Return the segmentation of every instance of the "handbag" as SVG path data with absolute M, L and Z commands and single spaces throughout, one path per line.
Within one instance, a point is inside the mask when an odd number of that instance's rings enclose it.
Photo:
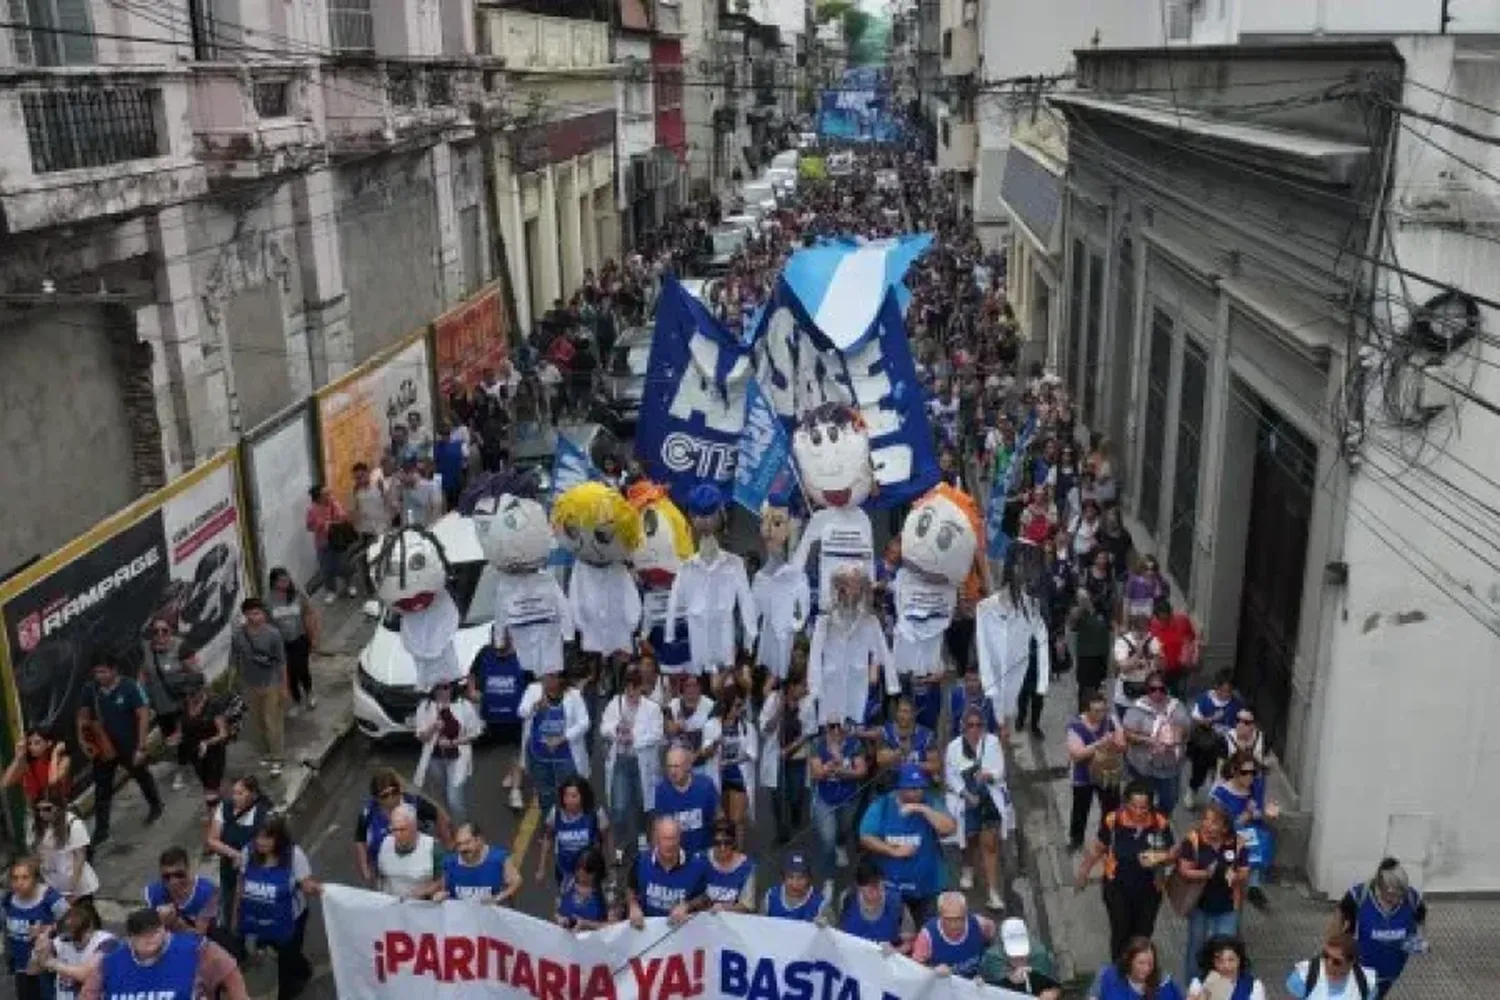
M 1186 917 L 1196 908 L 1206 886 L 1206 881 L 1189 879 L 1182 875 L 1178 866 L 1174 863 L 1164 885 L 1164 894 L 1172 908 L 1179 916 Z M 1199 843 L 1196 832 L 1190 832 L 1182 845 L 1196 852 Z
M 1123 782 L 1125 772 L 1124 756 L 1122 751 L 1112 744 L 1100 743 L 1096 748 L 1088 763 L 1087 771 L 1091 784 L 1100 788 L 1115 788 Z

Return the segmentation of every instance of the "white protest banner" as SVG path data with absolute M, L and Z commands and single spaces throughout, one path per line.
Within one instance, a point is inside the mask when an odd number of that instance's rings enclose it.
M 828 928 L 764 917 L 729 914 L 701 914 L 676 929 L 655 918 L 641 932 L 622 924 L 580 936 L 517 911 L 466 901 L 414 904 L 357 888 L 328 885 L 324 892 L 325 921 L 338 994 L 363 1000 L 497 1000 L 502 997 L 541 1000 L 987 1000 L 1025 1000 L 1025 995 L 937 974 L 899 955 L 885 955 L 878 946 Z

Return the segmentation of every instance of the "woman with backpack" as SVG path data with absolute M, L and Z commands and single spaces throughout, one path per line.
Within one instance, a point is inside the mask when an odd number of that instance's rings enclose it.
M 1335 932 L 1328 935 L 1323 944 L 1320 955 L 1310 960 L 1299 962 L 1292 969 L 1285 983 L 1286 992 L 1298 1000 L 1380 1000 L 1381 994 L 1376 971 L 1361 963 L 1355 939 L 1346 932 Z
M 179 765 L 190 767 L 197 777 L 202 788 L 205 806 L 211 816 L 219 803 L 222 783 L 225 775 L 228 743 L 234 738 L 227 707 L 211 697 L 201 677 L 197 677 L 184 691 L 183 711 L 180 720 L 181 741 L 178 748 Z

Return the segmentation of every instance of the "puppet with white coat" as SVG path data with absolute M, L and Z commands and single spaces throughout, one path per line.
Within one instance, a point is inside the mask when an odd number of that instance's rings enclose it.
M 462 680 L 467 673 L 460 664 L 454 645 L 461 623 L 461 614 L 446 586 L 450 569 L 443 545 L 426 529 L 407 527 L 390 532 L 382 541 L 372 568 L 372 575 L 380 601 L 400 614 L 399 633 L 402 646 L 413 661 L 415 676 L 414 686 L 417 691 L 428 692 L 438 685 Z
M 784 495 L 775 495 L 768 499 L 761 511 L 761 531 L 765 560 L 752 581 L 751 590 L 759 618 L 758 664 L 778 680 L 784 680 L 789 672 L 794 640 L 809 619 L 811 598 L 806 572 L 787 561 L 787 549 L 793 528 L 789 499 Z
M 892 654 L 900 672 L 920 679 L 941 675 L 944 636 L 952 621 L 961 588 L 969 601 L 977 603 L 983 592 L 985 568 L 979 541 L 983 527 L 977 504 L 968 494 L 942 483 L 917 501 L 905 518 L 901 536 L 901 563 L 894 577 L 893 590 L 896 618 L 893 630 Z
M 646 843 L 648 818 L 655 809 L 655 791 L 661 775 L 661 751 L 665 741 L 663 709 L 636 685 L 630 685 L 633 669 L 627 670 L 625 688 L 607 703 L 602 713 L 599 734 L 606 745 L 604 768 L 606 799 L 616 820 L 636 824 L 636 830 L 616 828 L 613 832 L 616 845 L 627 844 L 632 832 L 641 846 Z M 630 810 L 614 808 L 616 801 L 622 801 L 642 804 L 639 815 L 632 815 Z M 622 783 L 633 786 L 633 794 L 627 795 Z
M 873 606 L 873 586 L 859 567 L 846 565 L 837 570 L 832 580 L 830 605 L 819 616 L 812 635 L 808 664 L 809 691 L 816 704 L 816 718 L 819 726 L 835 721 L 855 727 L 863 724 L 870 683 L 877 679 L 876 670 L 883 670 L 888 694 L 894 695 L 900 692 L 900 684 L 880 623 Z
M 600 482 L 588 481 L 564 491 L 553 504 L 552 526 L 561 544 L 576 557 L 569 580 L 568 597 L 582 652 L 619 662 L 633 654 L 635 637 L 641 618 L 641 598 L 628 562 L 642 542 L 641 516 L 618 491 Z
M 1051 654 L 1046 617 L 1036 597 L 1024 585 L 1016 560 L 1016 545 L 1005 563 L 1001 583 L 997 590 L 978 604 L 975 614 L 976 625 L 975 638 L 980 673 L 985 695 L 1003 716 L 1002 725 L 1007 728 L 1017 714 L 1019 697 L 1029 670 L 1036 671 L 1035 691 L 1039 695 L 1045 695 L 1050 674 Z
M 674 640 L 682 623 L 686 621 L 692 673 L 700 674 L 731 670 L 736 666 L 738 648 L 736 640 L 735 617 L 737 609 L 746 647 L 753 647 L 757 636 L 757 613 L 743 559 L 738 555 L 722 550 L 717 533 L 722 530 L 726 503 L 720 488 L 703 482 L 692 489 L 687 507 L 697 539 L 698 551 L 683 564 L 672 587 L 668 605 L 666 640 Z
M 861 506 L 873 492 L 875 479 L 868 434 L 864 419 L 854 407 L 840 403 L 826 403 L 806 414 L 793 436 L 792 450 L 799 478 L 812 504 L 817 508 L 811 515 L 791 563 L 804 571 L 814 542 L 819 545 L 818 608 L 825 609 L 832 603 L 834 573 L 844 567 L 858 568 L 873 582 L 875 561 L 871 520 Z
M 679 675 L 689 670 L 691 663 L 690 647 L 686 637 L 680 635 L 670 642 L 666 638 L 667 611 L 673 586 L 684 562 L 695 554 L 692 530 L 686 517 L 671 499 L 667 490 L 659 484 L 643 481 L 630 485 L 625 498 L 639 512 L 642 528 L 642 543 L 632 556 L 632 563 L 639 583 L 642 611 L 640 630 L 663 675 Z

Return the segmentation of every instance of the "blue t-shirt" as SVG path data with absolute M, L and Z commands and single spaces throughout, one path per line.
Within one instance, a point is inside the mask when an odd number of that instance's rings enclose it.
M 910 748 L 897 764 L 910 763 L 923 764 L 934 739 L 933 731 L 919 724 L 913 728 Z M 900 749 L 901 741 L 894 722 L 888 722 L 882 728 L 882 745 L 888 749 Z
M 1399 905 L 1388 913 L 1380 907 L 1376 895 L 1366 884 L 1358 884 L 1350 889 L 1345 898 L 1352 899 L 1357 917 L 1355 931 L 1361 964 L 1374 971 L 1383 983 L 1399 978 L 1409 957 L 1407 949 L 1420 935 L 1419 913 L 1422 906 L 1421 894 L 1415 890 L 1409 890 Z
M 923 928 L 931 944 L 930 966 L 947 966 L 953 974 L 962 977 L 972 977 L 979 971 L 988 943 L 977 918 L 970 914 L 967 921 L 963 938 L 956 942 L 951 942 L 942 934 L 939 919 L 931 918 Z
M 859 794 L 859 782 L 853 778 L 826 778 L 815 783 L 815 793 L 820 801 L 828 806 L 836 807 L 849 802 Z M 864 744 L 855 736 L 846 734 L 840 744 L 841 755 L 846 765 L 851 764 L 856 757 L 862 757 Z M 826 765 L 834 758 L 826 735 L 818 739 L 816 751 L 819 760 Z
M 822 892 L 814 887 L 801 902 L 795 904 L 789 903 L 785 893 L 784 885 L 777 884 L 766 891 L 763 908 L 766 916 L 796 921 L 813 922 L 824 907 L 824 899 Z
M 106 955 L 101 964 L 102 994 L 108 1000 L 119 998 L 149 997 L 153 1000 L 194 1000 L 200 948 L 203 939 L 192 933 L 171 933 L 159 957 L 149 965 L 139 964 L 128 946 L 117 947 Z
M 936 896 L 944 887 L 944 872 L 938 835 L 926 818 L 920 815 L 901 815 L 897 792 L 893 791 L 877 799 L 865 813 L 860 826 L 860 835 L 878 838 L 889 844 L 910 844 L 916 847 L 916 853 L 906 858 L 879 856 L 877 861 L 889 885 L 906 897 L 929 898 Z M 928 792 L 924 803 L 938 812 L 945 812 L 935 793 Z
M 1238 715 L 1244 704 L 1238 695 L 1233 695 L 1222 705 L 1218 704 L 1213 697 L 1213 692 L 1209 690 L 1201 693 L 1194 702 L 1195 715 L 1221 732 L 1226 731 L 1235 725 Z
M 857 889 L 849 891 L 845 896 L 838 924 L 839 929 L 854 936 L 873 942 L 896 944 L 900 942 L 904 909 L 904 905 L 900 895 L 893 891 L 885 891 L 883 898 L 883 906 L 880 912 L 873 917 L 867 917 L 861 908 Z
M 453 488 L 462 484 L 465 461 L 464 447 L 462 443 L 449 437 L 435 442 L 433 448 L 436 471 L 440 474 L 445 488 Z
M 239 931 L 246 936 L 253 936 L 260 942 L 283 943 L 291 940 L 295 931 L 298 887 L 291 864 L 264 866 L 251 859 L 242 870 L 242 888 L 239 901 Z
M 34 902 L 24 903 L 18 900 L 13 893 L 7 893 L 4 898 L 4 909 L 9 967 L 12 972 L 22 972 L 30 962 L 33 946 L 31 931 L 35 926 L 55 924 L 67 910 L 66 900 L 49 885 Z
M 480 863 L 472 865 L 465 863 L 456 851 L 443 856 L 442 866 L 445 892 L 451 897 L 457 899 L 473 899 L 499 895 L 505 889 L 505 866 L 511 852 L 498 846 L 490 845 Z
M 543 701 L 531 719 L 530 738 L 528 750 L 534 760 L 542 762 L 555 762 L 571 758 L 572 752 L 565 738 L 567 726 L 566 711 L 561 702 L 555 705 L 550 705 Z M 556 748 L 549 748 L 545 741 L 549 738 L 560 740 Z
M 175 906 L 180 917 L 187 922 L 194 922 L 206 913 L 213 915 L 218 890 L 216 885 L 208 879 L 199 876 L 194 879 L 193 890 L 187 901 L 181 904 L 173 903 L 168 887 L 161 880 L 147 885 L 144 892 L 145 901 L 153 909 L 171 903 Z
M 573 879 L 569 878 L 561 886 L 558 904 L 558 915 L 566 919 L 575 920 L 586 920 L 598 923 L 606 922 L 608 916 L 605 898 L 597 886 L 586 893 L 581 893 L 577 888 Z
M 747 856 L 741 856 L 740 862 L 730 869 L 721 869 L 711 858 L 707 858 L 707 895 L 712 903 L 731 905 L 740 902 L 745 886 L 753 874 L 755 866 L 753 860 Z
M 480 715 L 486 723 L 499 724 L 519 722 L 519 701 L 525 685 L 525 676 L 515 652 L 503 654 L 491 644 L 485 644 L 476 656 L 474 668 L 481 694 Z
M 712 780 L 701 774 L 694 773 L 686 790 L 679 790 L 665 777 L 658 782 L 655 799 L 655 816 L 676 818 L 681 828 L 682 847 L 688 854 L 698 854 L 711 847 L 712 827 L 718 808 L 718 791 Z
M 1141 996 L 1118 971 L 1114 965 L 1104 967 L 1096 978 L 1089 995 L 1100 1000 L 1141 1000 Z M 1184 995 L 1175 982 L 1165 974 L 1156 991 L 1156 1000 L 1184 1000 Z
M 1248 794 L 1243 794 L 1226 782 L 1217 783 L 1210 792 L 1210 799 L 1224 808 L 1237 826 L 1242 825 L 1241 818 L 1251 804 L 1264 813 L 1266 788 L 1264 775 L 1257 775 Z
M 998 733 L 999 723 L 991 701 L 981 692 L 973 696 L 961 685 L 957 685 L 950 694 L 950 715 L 956 730 L 967 711 L 976 710 L 982 712 L 987 732 Z
M 572 875 L 576 868 L 578 860 L 590 847 L 600 846 L 601 830 L 604 824 L 598 812 L 581 811 L 577 814 L 570 814 L 555 806 L 546 820 L 554 842 L 555 872 L 559 884 Z
M 637 901 L 644 915 L 650 917 L 667 916 L 678 905 L 704 895 L 706 890 L 708 864 L 701 855 L 684 854 L 680 864 L 669 871 L 659 864 L 654 852 L 642 853 L 637 859 L 635 887 Z

